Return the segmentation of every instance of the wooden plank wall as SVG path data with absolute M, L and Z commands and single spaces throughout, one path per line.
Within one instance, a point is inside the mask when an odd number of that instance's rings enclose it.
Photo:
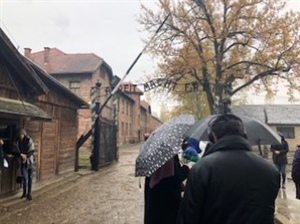
M 59 159 L 58 157 L 59 165 L 58 170 L 59 174 L 74 170 L 75 158 L 75 150 L 77 138 L 77 114 L 76 110 L 69 109 L 67 108 L 63 108 L 61 112 L 60 135 L 60 144 Z
M 41 156 L 40 162 L 41 160 L 41 171 L 40 175 L 42 180 L 47 179 L 49 179 L 53 177 L 57 174 L 56 169 L 57 165 L 57 161 L 58 141 L 57 143 L 58 137 L 58 120 L 53 120 L 50 122 L 43 122 L 42 129 L 42 148 L 40 158 Z
M 25 128 L 30 136 L 34 141 L 36 149 L 36 174 L 37 180 L 44 180 L 53 178 L 55 175 L 65 173 L 74 170 L 75 156 L 75 149 L 77 138 L 77 114 L 76 110 L 72 109 L 64 108 L 60 107 L 52 111 L 61 111 L 60 115 L 56 114 L 61 119 L 54 119 L 51 121 L 27 121 L 25 127 Z

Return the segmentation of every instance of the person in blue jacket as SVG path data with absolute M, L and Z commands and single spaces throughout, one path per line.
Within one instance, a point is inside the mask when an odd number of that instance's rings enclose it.
M 197 162 L 199 159 L 200 158 L 198 153 L 201 153 L 201 150 L 199 146 L 199 141 L 191 137 L 187 137 L 183 140 L 182 147 L 183 153 L 183 157 L 190 161 L 195 162 Z

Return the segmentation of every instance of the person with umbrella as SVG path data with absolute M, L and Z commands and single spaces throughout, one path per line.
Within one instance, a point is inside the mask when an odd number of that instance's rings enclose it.
M 281 144 L 271 145 L 271 150 L 273 154 L 272 157 L 274 163 L 281 175 L 281 186 L 284 190 L 285 189 L 286 175 L 286 174 L 287 154 L 289 150 L 289 146 L 282 133 L 278 132 L 281 138 Z
M 292 178 L 295 184 L 296 188 L 296 198 L 300 200 L 300 144 L 297 144 L 297 148 L 295 152 L 293 161 L 292 166 Z
M 242 120 L 238 117 L 232 114 L 223 114 L 214 117 L 208 124 L 207 131 L 212 144 L 206 154 L 192 167 L 188 178 L 184 195 L 179 211 L 177 223 L 180 224 L 207 223 L 211 224 L 228 223 L 244 223 L 267 224 L 274 223 L 275 202 L 280 186 L 280 177 L 279 173 L 274 165 L 252 151 L 251 146 L 247 139 L 244 126 Z
M 145 176 L 145 187 L 144 196 L 145 200 L 144 221 L 145 224 L 175 224 L 180 203 L 182 198 L 183 186 L 183 181 L 187 178 L 189 171 L 189 167 L 186 165 L 181 165 L 178 155 L 185 133 L 195 121 L 193 115 L 180 115 L 167 121 L 148 136 L 144 136 L 146 140 L 142 146 L 136 159 L 135 176 Z
M 145 191 L 145 209 L 144 224 L 157 224 L 161 223 L 166 224 L 175 224 L 179 208 L 182 198 L 181 194 L 184 189 L 182 182 L 188 177 L 189 171 L 189 167 L 186 165 L 181 165 L 179 161 L 178 154 L 169 160 L 161 167 L 150 176 L 148 180 L 146 180 Z

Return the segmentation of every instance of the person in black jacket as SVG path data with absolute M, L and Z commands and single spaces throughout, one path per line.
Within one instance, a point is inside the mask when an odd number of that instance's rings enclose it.
M 0 141 L 0 172 L 1 170 L 2 169 L 4 165 L 3 166 L 4 158 L 4 154 L 2 146 L 4 143 L 4 142 L 1 138 Z
M 289 146 L 283 135 L 280 132 L 279 134 L 281 137 L 281 144 L 277 145 L 271 145 L 271 150 L 273 154 L 272 157 L 274 163 L 281 175 L 281 185 L 283 189 L 285 189 L 286 175 L 287 156 L 287 154 L 289 150 Z
M 300 200 L 300 144 L 297 144 L 297 148 L 294 155 L 292 166 L 292 178 L 295 184 L 296 188 L 296 198 Z
M 222 223 L 233 224 L 274 224 L 274 218 L 275 202 L 280 186 L 280 178 L 279 173 L 274 165 L 252 151 L 251 146 L 247 140 L 246 135 L 242 121 L 236 116 L 232 114 L 217 115 L 209 123 L 208 129 L 210 138 L 213 143 L 208 150 L 203 158 L 192 167 L 187 182 L 186 188 L 179 212 L 177 224 L 218 224 Z

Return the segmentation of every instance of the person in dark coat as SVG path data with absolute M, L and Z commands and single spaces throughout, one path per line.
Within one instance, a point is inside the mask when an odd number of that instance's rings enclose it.
M 31 138 L 29 137 L 24 129 L 20 129 L 17 136 L 17 140 L 15 143 L 18 152 L 19 152 L 17 156 L 20 157 L 21 161 L 21 172 L 23 179 L 23 193 L 21 197 L 21 198 L 25 198 L 30 201 L 32 198 L 31 192 L 32 190 L 32 180 L 34 161 L 34 144 Z
M 178 211 L 182 198 L 183 186 L 182 182 L 187 178 L 189 171 L 189 167 L 185 165 L 181 166 L 179 159 L 177 154 L 156 171 L 148 178 L 146 178 L 145 189 L 145 209 L 144 224 L 175 224 Z
M 184 195 L 180 208 L 177 223 L 180 224 L 216 224 L 225 223 L 254 224 L 274 224 L 275 201 L 280 187 L 280 178 L 279 173 L 274 165 L 252 151 L 251 146 L 247 140 L 244 128 L 243 123 L 237 116 L 230 114 L 225 114 L 217 116 L 209 122 L 208 131 L 212 144 L 204 157 L 192 167 L 188 178 Z
M 294 156 L 292 166 L 292 178 L 296 186 L 296 198 L 299 199 L 300 199 L 300 144 L 298 144 Z
M 0 141 L 0 171 L 1 171 L 4 165 L 4 152 L 2 147 L 4 143 L 4 142 L 1 138 Z
M 148 200 L 150 189 L 149 182 L 150 184 L 150 177 L 145 177 L 144 194 L 144 202 L 145 206 L 144 207 L 144 223 L 146 223 L 148 219 L 148 215 L 147 210 Z M 148 141 L 146 140 L 149 138 L 151 134 L 149 133 L 144 133 L 144 141 Z
M 287 154 L 289 150 L 289 146 L 283 135 L 280 132 L 279 134 L 281 137 L 281 144 L 277 145 L 271 145 L 271 150 L 273 154 L 272 157 L 274 163 L 281 175 L 281 186 L 284 190 L 285 189 L 286 175 L 287 156 Z

